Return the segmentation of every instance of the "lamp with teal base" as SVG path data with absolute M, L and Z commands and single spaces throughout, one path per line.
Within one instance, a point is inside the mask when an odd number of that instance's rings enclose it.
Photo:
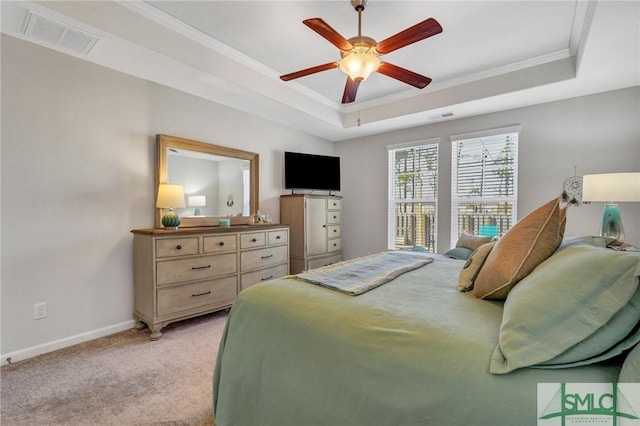
M 600 231 L 601 236 L 615 239 L 616 242 L 622 243 L 624 240 L 624 229 L 619 208 L 617 204 L 605 204 L 604 206 Z
M 184 193 L 182 185 L 168 184 L 159 184 L 156 207 L 159 208 L 167 208 L 170 210 L 162 216 L 161 222 L 164 228 L 173 229 L 178 229 L 181 222 L 180 218 L 173 210 L 173 208 L 185 208 L 185 202 Z
M 583 176 L 582 200 L 585 202 L 591 201 L 596 202 L 605 202 L 600 230 L 600 235 L 609 238 L 614 241 L 610 245 L 620 245 L 624 242 L 625 236 L 619 206 L 612 202 L 636 202 L 640 201 L 640 172 L 633 172 L 629 173 L 614 173 L 587 175 Z

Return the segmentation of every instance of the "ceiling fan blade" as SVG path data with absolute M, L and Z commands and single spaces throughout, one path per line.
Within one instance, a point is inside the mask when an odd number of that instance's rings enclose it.
M 375 49 L 379 54 L 386 54 L 403 47 L 432 36 L 441 33 L 443 30 L 439 23 L 433 18 L 428 18 L 428 19 L 404 30 L 378 43 Z
M 328 63 L 316 66 L 301 70 L 291 73 L 280 76 L 280 80 L 287 81 L 295 79 L 316 73 L 336 68 L 339 66 L 339 63 L 335 62 Z
M 418 88 L 422 89 L 432 82 L 432 79 L 395 65 L 389 63 L 383 62 L 380 65 L 377 71 L 382 74 Z
M 327 40 L 339 49 L 343 51 L 347 51 L 352 49 L 353 45 L 334 29 L 323 20 L 320 18 L 311 18 L 303 21 L 303 23 L 321 36 Z
M 354 102 L 356 97 L 357 92 L 360 81 L 355 81 L 348 77 L 347 79 L 342 100 L 342 104 Z

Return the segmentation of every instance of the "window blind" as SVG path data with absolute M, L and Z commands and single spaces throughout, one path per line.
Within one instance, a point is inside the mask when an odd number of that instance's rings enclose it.
M 388 249 L 399 249 L 420 246 L 434 252 L 436 247 L 437 229 L 438 160 L 438 143 L 433 143 L 397 148 L 389 147 L 389 176 Z
M 451 242 L 453 246 L 463 232 L 474 235 L 501 236 L 515 223 L 517 215 L 518 142 L 519 128 L 510 128 L 475 134 L 452 137 L 452 189 Z

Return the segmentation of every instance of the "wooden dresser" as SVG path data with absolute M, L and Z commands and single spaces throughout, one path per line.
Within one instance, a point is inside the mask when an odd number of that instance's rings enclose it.
M 169 323 L 227 308 L 231 306 L 240 291 L 257 283 L 289 274 L 289 228 L 285 225 L 268 225 L 233 226 L 228 228 L 218 227 L 183 228 L 178 230 L 158 229 L 134 229 L 134 316 L 138 327 L 148 326 L 151 331 L 151 339 L 156 340 L 161 337 L 161 329 Z

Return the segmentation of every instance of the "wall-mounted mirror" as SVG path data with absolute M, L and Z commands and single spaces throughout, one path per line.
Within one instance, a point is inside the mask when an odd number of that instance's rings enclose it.
M 181 218 L 180 227 L 209 226 L 218 225 L 219 217 L 231 217 L 231 224 L 250 223 L 250 215 L 257 214 L 259 200 L 258 183 L 259 159 L 258 154 L 208 143 L 159 134 L 156 138 L 157 142 L 157 165 L 156 196 L 159 184 L 164 183 L 179 184 L 183 186 L 185 198 L 185 208 L 173 209 Z M 167 209 L 157 209 L 156 227 L 162 227 L 161 218 Z

